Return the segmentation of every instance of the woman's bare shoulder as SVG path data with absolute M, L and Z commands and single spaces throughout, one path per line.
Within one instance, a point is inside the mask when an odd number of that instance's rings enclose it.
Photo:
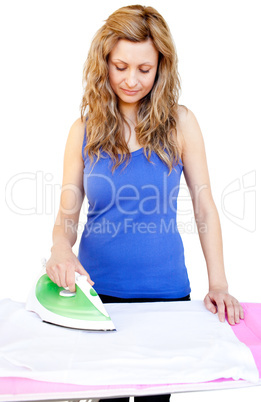
M 68 143 L 70 143 L 70 145 L 76 147 L 81 147 L 82 146 L 85 132 L 86 118 L 84 117 L 83 119 L 79 118 L 73 122 L 73 123 L 70 128 L 68 137 L 67 142 Z
M 194 138 L 201 134 L 199 126 L 197 119 L 195 115 L 190 109 L 183 105 L 179 105 L 178 104 L 176 125 L 178 138 L 180 138 L 180 141 L 183 142 L 187 140 L 189 141 Z
M 182 161 L 184 158 L 184 153 L 188 151 L 189 149 L 194 150 L 203 144 L 203 139 L 201 130 L 199 124 L 195 115 L 190 109 L 183 105 L 178 105 L 177 114 L 176 126 L 177 132 L 177 139 L 179 147 Z
M 78 119 L 74 121 L 70 128 L 66 143 L 64 160 L 66 164 L 70 164 L 74 161 L 74 165 L 78 160 L 80 165 L 83 163 L 82 150 L 82 149 L 85 131 L 85 117 L 84 119 L 78 118 Z
M 81 118 L 80 116 L 79 118 L 75 120 L 71 126 L 70 131 L 70 133 L 72 133 L 77 136 L 81 136 L 83 137 L 85 130 L 86 121 L 86 117 Z
M 176 124 L 177 122 L 177 128 L 183 131 L 190 125 L 193 124 L 193 120 L 195 120 L 196 119 L 194 114 L 189 108 L 184 105 L 178 105 L 177 112 L 177 119 Z

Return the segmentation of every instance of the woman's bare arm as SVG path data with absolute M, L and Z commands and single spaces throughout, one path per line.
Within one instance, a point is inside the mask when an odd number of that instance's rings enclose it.
M 212 195 L 205 151 L 204 143 L 201 131 L 196 118 L 190 110 L 186 111 L 183 107 L 179 107 L 179 114 L 178 130 L 181 143 L 185 179 L 191 194 L 195 218 L 197 224 L 198 232 L 204 256 L 206 261 L 209 283 L 209 291 L 204 300 L 206 307 L 215 314 L 218 310 L 219 320 L 225 321 L 225 312 L 226 310 L 230 324 L 238 323 L 240 318 L 243 319 L 243 309 L 235 298 L 228 293 L 228 285 L 225 273 L 223 253 L 222 237 L 219 216 Z
M 71 291 L 75 291 L 75 271 L 87 276 L 90 283 L 93 284 L 88 274 L 72 251 L 72 248 L 77 239 L 77 228 L 80 212 L 84 197 L 83 178 L 83 174 L 84 164 L 81 151 L 84 135 L 85 123 L 79 119 L 75 121 L 70 130 L 66 144 L 64 156 L 63 177 L 59 209 L 52 233 L 53 243 L 51 250 L 51 256 L 46 265 L 46 270 L 49 277 L 57 284 L 64 287 L 68 286 Z

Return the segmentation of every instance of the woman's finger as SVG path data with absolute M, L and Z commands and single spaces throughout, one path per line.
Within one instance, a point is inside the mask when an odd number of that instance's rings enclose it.
M 225 305 L 223 300 L 219 300 L 217 303 L 218 313 L 219 320 L 222 322 L 225 322 Z
M 68 269 L 66 272 L 66 284 L 71 292 L 75 292 L 75 269 Z
M 227 314 L 228 320 L 228 322 L 232 325 L 236 324 L 235 323 L 235 307 L 230 297 L 226 302 L 225 300 Z
M 213 304 L 209 296 L 210 295 L 207 295 L 204 300 L 205 305 L 208 310 L 214 314 L 216 314 L 217 310 L 216 306 Z
M 88 273 L 80 263 L 78 265 L 77 263 L 76 272 L 77 272 L 82 275 L 85 275 L 87 278 L 87 280 L 90 284 L 92 287 L 94 284 L 94 283 L 91 279 L 89 274 Z

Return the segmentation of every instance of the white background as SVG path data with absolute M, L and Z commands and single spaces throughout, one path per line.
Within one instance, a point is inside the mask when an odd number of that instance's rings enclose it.
M 37 0 L 9 1 L 0 2 L 1 66 L 0 82 L 1 86 L 1 228 L 1 277 L 0 298 L 8 297 L 20 301 L 25 301 L 32 284 L 32 279 L 41 267 L 41 257 L 49 257 L 52 242 L 52 230 L 59 203 L 65 142 L 71 125 L 80 115 L 80 105 L 82 93 L 82 71 L 92 37 L 111 12 L 124 5 L 134 4 L 138 1 Z M 260 41 L 261 33 L 259 7 L 259 0 L 222 0 L 216 1 L 202 0 L 144 1 L 140 4 L 153 6 L 163 15 L 170 27 L 178 53 L 182 90 L 179 103 L 188 106 L 198 119 L 205 141 L 213 194 L 220 216 L 223 236 L 225 264 L 230 292 L 242 302 L 261 302 L 260 289 L 261 278 L 260 253 L 260 218 L 258 206 L 260 197 L 260 108 L 261 78 Z M 180 218 L 187 266 L 191 283 L 193 299 L 203 299 L 208 289 L 206 267 L 194 223 L 192 209 L 183 180 L 180 195 Z M 260 387 L 252 389 L 174 395 L 176 401 L 212 399 L 239 395 L 249 397 L 260 394 Z M 86 218 L 82 212 L 80 221 L 84 223 Z M 78 239 L 74 249 L 77 254 Z

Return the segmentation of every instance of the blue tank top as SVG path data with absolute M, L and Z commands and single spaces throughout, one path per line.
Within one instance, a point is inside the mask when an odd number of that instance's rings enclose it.
M 84 155 L 84 148 L 86 144 L 86 134 L 81 148 L 84 164 L 83 186 L 88 200 L 87 222 L 84 227 L 79 246 L 78 259 L 95 283 L 94 287 L 99 294 L 127 298 L 179 298 L 188 295 L 191 290 L 184 258 L 183 244 L 176 223 L 177 202 L 182 166 L 177 164 L 170 174 L 168 168 L 153 151 L 150 163 L 143 152 L 143 148 L 131 153 L 131 159 L 128 165 L 123 169 L 124 163 L 112 173 L 112 161 L 106 153 L 95 165 L 91 164 L 88 156 Z

